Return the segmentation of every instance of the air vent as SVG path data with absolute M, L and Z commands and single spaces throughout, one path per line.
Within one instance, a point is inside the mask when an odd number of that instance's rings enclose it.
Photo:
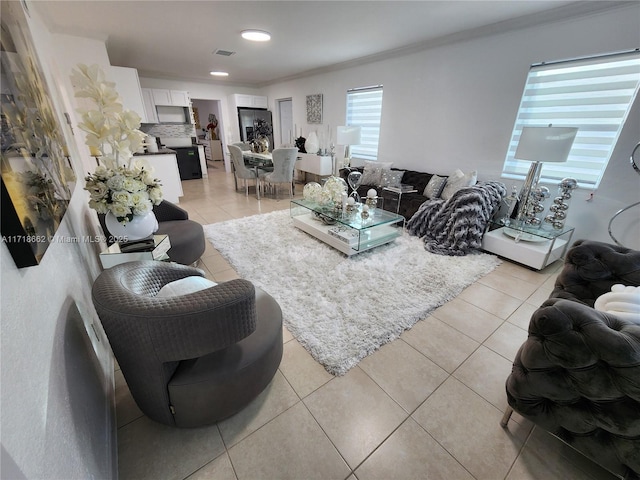
M 224 56 L 230 56 L 234 54 L 235 52 L 223 50 L 221 49 L 216 49 L 218 50 L 214 51 L 214 54 Z

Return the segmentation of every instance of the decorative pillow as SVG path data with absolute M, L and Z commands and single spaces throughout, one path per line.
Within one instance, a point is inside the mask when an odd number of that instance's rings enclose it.
M 595 300 L 594 307 L 596 310 L 616 315 L 622 318 L 636 323 L 640 322 L 640 287 L 631 286 L 627 286 L 620 284 L 616 284 L 611 287 L 611 291 L 600 296 Z
M 364 168 L 363 175 L 360 185 L 370 185 L 377 186 L 381 185 L 383 171 L 391 168 L 392 164 L 391 162 L 385 163 L 386 162 L 368 161 L 364 161 Z
M 469 173 L 465 174 L 457 168 L 448 179 L 440 196 L 445 200 L 450 199 L 453 194 L 462 188 L 474 185 L 477 181 L 477 171 L 475 170 Z
M 424 189 L 423 196 L 429 199 L 436 199 L 440 197 L 445 186 L 447 182 L 447 177 L 441 177 L 437 175 L 433 175 Z
M 385 187 L 393 187 L 400 188 L 403 175 L 404 175 L 404 171 L 400 170 L 383 170 L 381 177 L 381 182 L 380 186 Z
M 185 295 L 209 288 L 216 285 L 216 283 L 205 278 L 197 276 L 191 276 L 171 282 L 163 286 L 157 294 L 156 297 L 168 297 Z

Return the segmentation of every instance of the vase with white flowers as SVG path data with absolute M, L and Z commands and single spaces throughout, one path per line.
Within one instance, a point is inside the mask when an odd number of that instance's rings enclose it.
M 94 172 L 85 177 L 86 184 L 85 188 L 90 194 L 89 206 L 100 214 L 105 214 L 105 221 L 110 234 L 126 240 L 133 240 L 147 237 L 157 230 L 157 221 L 153 212 L 153 205 L 158 205 L 162 200 L 161 183 L 153 176 L 153 169 L 145 162 L 134 160 L 133 153 L 141 149 L 146 135 L 139 130 L 140 124 L 140 116 L 131 110 L 124 110 L 119 96 L 115 88 L 115 83 L 107 81 L 103 72 L 98 65 L 88 66 L 80 63 L 72 72 L 71 77 L 76 97 L 90 99 L 95 107 L 79 109 L 83 120 L 77 126 L 86 133 L 85 143 L 95 152 L 100 164 Z

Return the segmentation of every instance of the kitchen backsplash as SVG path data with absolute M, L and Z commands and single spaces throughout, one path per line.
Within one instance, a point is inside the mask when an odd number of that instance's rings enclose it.
M 140 130 L 147 134 L 157 137 L 164 138 L 171 137 L 175 138 L 190 137 L 196 137 L 196 130 L 194 125 L 190 124 L 141 124 Z

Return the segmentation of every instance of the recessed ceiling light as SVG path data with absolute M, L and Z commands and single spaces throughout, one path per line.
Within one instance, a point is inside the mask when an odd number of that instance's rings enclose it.
M 210 75 L 216 76 L 225 77 L 229 75 L 228 72 L 220 71 L 212 71 L 211 70 Z
M 265 31 L 255 30 L 245 30 L 241 32 L 241 36 L 245 39 L 252 41 L 263 42 L 271 40 L 271 34 Z

